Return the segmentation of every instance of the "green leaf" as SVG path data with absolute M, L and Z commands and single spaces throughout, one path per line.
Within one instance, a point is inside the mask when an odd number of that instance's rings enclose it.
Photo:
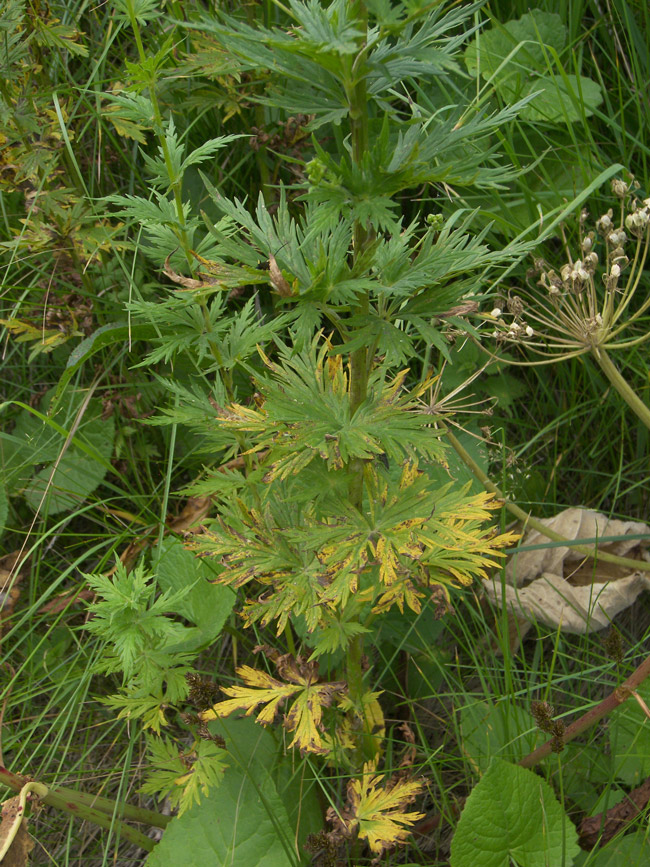
M 188 551 L 178 539 L 166 539 L 161 546 L 161 554 L 157 570 L 157 580 L 160 588 L 171 593 L 191 587 L 177 604 L 177 612 L 195 625 L 193 629 L 189 629 L 182 643 L 174 645 L 171 649 L 181 651 L 193 651 L 207 646 L 214 641 L 221 631 L 235 604 L 236 594 L 228 587 L 210 583 L 220 571 L 213 560 L 200 559 Z
M 612 712 L 608 729 L 608 733 L 613 765 L 613 776 L 631 786 L 638 786 L 650 773 L 650 727 L 646 723 L 646 716 L 637 702 L 630 698 Z M 650 687 L 645 683 L 638 686 L 638 692 L 646 703 L 650 700 Z
M 524 87 L 523 96 L 537 94 L 529 104 L 521 110 L 521 119 L 551 123 L 563 122 L 575 123 L 593 114 L 595 108 L 601 104 L 603 97 L 600 85 L 591 79 L 583 76 L 567 75 L 549 75 L 534 79 Z
M 114 419 L 101 419 L 102 406 L 98 400 L 91 400 L 85 410 L 78 428 L 60 460 L 61 451 L 85 397 L 83 392 L 70 389 L 62 395 L 58 405 L 54 406 L 52 389 L 42 400 L 42 411 L 24 407 L 24 411 L 18 416 L 12 437 L 3 444 L 2 468 L 6 487 L 10 493 L 21 489 L 31 508 L 37 510 L 50 480 L 48 507 L 51 514 L 77 506 L 91 494 L 111 468 L 110 459 L 113 447 L 114 431 Z M 45 464 L 36 475 L 32 476 L 36 464 Z
M 494 705 L 484 702 L 477 702 L 462 708 L 460 712 L 460 724 L 464 751 L 472 763 L 482 771 L 486 770 L 490 764 L 492 757 L 499 755 L 514 761 L 521 759 L 535 748 L 539 733 L 532 717 L 522 708 L 509 701 L 503 701 Z
M 521 867 L 547 867 L 551 865 L 570 865 L 579 851 L 576 829 L 565 814 L 548 783 L 531 771 L 495 758 L 485 774 L 469 795 L 451 845 L 451 867 L 508 867 L 513 863 Z
M 484 79 L 492 82 L 502 99 L 508 103 L 520 98 L 526 99 L 536 94 L 530 103 L 521 109 L 521 117 L 526 120 L 553 123 L 563 122 L 574 123 L 592 114 L 603 98 L 600 86 L 594 80 L 581 76 L 550 73 L 552 64 L 559 63 L 558 56 L 565 44 L 567 31 L 559 15 L 547 13 L 541 10 L 533 10 L 517 20 L 495 26 L 484 32 L 466 48 L 465 61 L 470 72 L 479 71 Z
M 589 867 L 620 867 L 624 865 L 628 867 L 645 867 L 650 861 L 650 844 L 647 838 L 647 832 L 640 830 L 638 832 L 613 841 L 589 859 Z
M 280 760 L 277 745 L 272 735 L 250 720 L 228 720 L 211 722 L 210 729 L 224 737 L 232 759 L 219 786 L 182 816 L 174 819 L 168 826 L 161 841 L 147 860 L 147 867 L 167 867 L 171 864 L 182 864 L 186 867 L 237 867 L 247 865 L 258 867 L 292 867 L 301 863 L 300 850 L 307 833 L 319 830 L 322 826 L 315 792 L 310 783 L 295 777 L 286 761 Z
M 45 19 L 35 15 L 31 20 L 34 28 L 34 38 L 37 43 L 51 50 L 60 51 L 68 51 L 73 55 L 84 57 L 88 55 L 88 49 L 77 41 L 83 35 L 71 27 L 63 24 L 57 19 L 51 18 Z
M 147 657 L 159 647 L 167 647 L 185 636 L 187 628 L 172 620 L 169 614 L 178 610 L 187 591 L 182 589 L 176 592 L 168 591 L 155 598 L 156 588 L 151 575 L 146 572 L 142 561 L 128 573 L 122 563 L 118 561 L 116 573 L 112 578 L 102 574 L 86 574 L 85 579 L 98 597 L 89 606 L 93 616 L 85 628 L 113 644 L 113 650 L 120 664 L 114 670 L 122 670 L 127 677 L 142 673 Z
M 38 510 L 46 492 L 46 508 L 50 515 L 75 508 L 82 504 L 104 479 L 107 471 L 104 465 L 78 453 L 77 449 L 71 449 L 58 464 L 53 473 L 53 465 L 48 464 L 35 475 L 23 493 L 28 504 L 34 511 Z M 95 445 L 103 451 L 106 458 L 111 456 L 114 428 L 114 419 L 107 420 L 106 429 L 95 437 Z
M 510 88 L 516 91 L 516 81 L 522 82 L 532 72 L 546 72 L 547 66 L 548 46 L 552 46 L 559 54 L 566 42 L 566 29 L 559 15 L 535 9 L 516 20 L 503 24 L 497 23 L 491 28 L 483 32 L 469 44 L 465 52 L 465 61 L 469 71 L 474 72 L 479 69 L 482 77 L 487 81 L 495 75 L 495 82 L 502 85 L 507 79 Z
M 179 816 L 186 812 L 194 803 L 199 804 L 211 789 L 219 785 L 224 771 L 227 766 L 227 752 L 210 740 L 199 739 L 191 748 L 183 748 L 167 738 L 151 736 L 147 738 L 148 756 L 153 770 L 148 773 L 146 783 L 139 789 L 142 793 L 156 795 L 160 798 L 168 797 L 173 810 L 179 809 Z
M 85 361 L 102 348 L 111 344 L 142 339 L 149 339 L 156 336 L 158 332 L 154 326 L 142 323 L 130 325 L 122 323 L 108 323 L 95 331 L 75 347 L 68 358 L 65 369 L 56 387 L 51 405 L 54 409 L 60 398 L 66 386 L 74 374 Z
M 48 513 L 53 514 L 75 508 L 85 501 L 103 480 L 110 466 L 109 461 L 112 453 L 115 428 L 114 418 L 103 419 L 97 414 L 91 420 L 80 428 L 79 435 L 94 452 L 96 456 L 81 451 L 77 445 L 72 444 L 58 463 L 49 463 L 36 474 L 23 492 L 28 505 L 35 511 L 39 508 L 46 490 L 48 491 L 46 500 Z M 64 441 L 58 440 L 59 452 Z

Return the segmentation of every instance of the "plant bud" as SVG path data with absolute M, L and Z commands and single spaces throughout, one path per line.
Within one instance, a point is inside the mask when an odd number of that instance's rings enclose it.
M 649 218 L 645 209 L 639 209 L 627 216 L 625 220 L 625 226 L 635 237 L 640 238 L 644 235 L 649 222 Z
M 601 235 L 606 236 L 612 229 L 613 225 L 612 218 L 613 214 L 613 210 L 609 209 L 608 213 L 603 215 L 597 220 L 596 225 L 597 230 Z

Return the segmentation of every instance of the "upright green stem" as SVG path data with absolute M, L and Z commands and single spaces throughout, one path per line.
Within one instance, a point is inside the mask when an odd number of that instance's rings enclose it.
M 650 409 L 639 397 L 636 393 L 629 385 L 617 368 L 604 348 L 598 347 L 593 349 L 593 354 L 602 370 L 610 382 L 618 393 L 648 429 L 650 430 Z
M 165 163 L 175 206 L 179 230 L 179 239 L 191 273 L 195 272 L 195 264 L 184 214 L 182 196 L 182 177 L 177 174 L 174 168 L 164 130 L 162 116 L 155 89 L 155 73 L 152 73 L 149 85 L 149 92 L 154 114 L 155 129 Z M 218 366 L 229 402 L 233 402 L 235 398 L 231 372 L 225 368 L 220 348 L 216 340 L 209 338 L 210 351 Z M 147 58 L 132 0 L 126 0 L 127 8 L 140 62 L 144 65 Z M 201 308 L 206 330 L 210 334 L 212 330 L 207 304 L 204 298 L 199 298 L 198 302 Z M 242 445 L 242 452 L 246 449 Z
M 350 69 L 350 81 L 347 89 L 352 153 L 353 160 L 359 165 L 368 149 L 368 125 L 366 84 L 365 75 L 357 69 L 365 56 L 365 42 Z M 363 674 L 364 647 L 363 636 L 358 636 L 351 643 L 346 656 L 346 677 L 350 697 L 362 718 L 363 712 L 362 698 L 364 693 Z M 350 354 L 350 411 L 352 416 L 366 399 L 369 370 L 368 350 L 364 347 Z M 349 492 L 350 502 L 361 511 L 363 506 L 364 473 L 362 460 L 356 458 L 350 462 L 351 480 Z M 370 240 L 370 231 L 357 221 L 353 228 L 353 254 L 355 261 L 361 257 Z M 367 721 L 360 717 L 357 746 L 353 762 L 357 771 L 361 771 L 367 752 L 364 748 L 366 738 L 369 734 Z M 367 27 L 367 11 L 363 2 L 357 2 L 356 7 L 359 29 L 365 33 Z M 355 309 L 357 315 L 368 314 L 370 307 L 369 293 L 365 292 L 358 299 Z
M 368 149 L 368 125 L 366 79 L 357 68 L 365 56 L 365 42 L 350 68 L 350 80 L 347 92 L 349 103 L 349 112 L 352 154 L 353 161 L 360 165 Z M 350 354 L 350 410 L 353 415 L 366 398 L 369 368 L 368 349 L 364 347 Z M 350 501 L 361 510 L 363 495 L 363 462 L 359 460 L 351 461 L 353 477 L 350 493 Z M 361 257 L 370 240 L 370 231 L 357 220 L 353 229 L 353 253 L 355 260 Z M 369 294 L 365 291 L 357 301 L 355 313 L 362 315 L 369 313 L 370 302 Z M 357 2 L 357 19 L 360 30 L 365 31 L 367 27 L 367 11 L 363 2 Z
M 179 239 L 191 273 L 194 272 L 195 263 L 192 255 L 183 208 L 182 195 L 182 177 L 176 176 L 164 131 L 162 115 L 155 90 L 155 72 L 151 72 L 149 84 L 149 94 L 154 114 L 155 131 L 162 151 L 174 201 L 179 228 Z M 133 32 L 140 62 L 144 66 L 147 59 L 134 7 L 133 0 L 126 0 L 126 4 L 131 26 Z

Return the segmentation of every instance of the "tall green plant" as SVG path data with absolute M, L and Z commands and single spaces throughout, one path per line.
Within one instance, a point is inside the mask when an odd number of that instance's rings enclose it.
M 417 814 L 407 809 L 421 783 L 378 774 L 383 753 L 384 721 L 372 668 L 372 642 L 379 621 L 392 609 L 418 611 L 431 598 L 443 613 L 452 589 L 484 576 L 513 537 L 494 534 L 488 519 L 497 504 L 486 494 L 473 495 L 444 478 L 445 450 L 438 437 L 432 360 L 448 357 L 449 340 L 471 327 L 463 317 L 477 309 L 484 270 L 511 262 L 524 248 L 513 245 L 494 253 L 472 226 L 472 215 L 459 209 L 447 221 L 425 212 L 404 226 L 400 208 L 423 185 L 451 193 L 453 186 L 499 188 L 512 174 L 496 157 L 494 133 L 523 103 L 486 116 L 471 105 L 448 105 L 438 80 L 465 74 L 456 57 L 471 31 L 473 7 L 446 10 L 416 3 L 289 1 L 284 27 L 267 28 L 253 16 L 207 15 L 186 26 L 208 34 L 240 73 L 271 71 L 270 83 L 257 100 L 264 111 L 310 116 L 313 156 L 299 166 L 301 182 L 253 205 L 226 197 L 205 177 L 211 205 L 201 224 L 182 197 L 184 168 L 212 156 L 221 145 L 246 146 L 223 138 L 185 156 L 184 143 L 154 97 L 160 70 L 172 62 L 170 50 L 130 68 L 135 88 L 120 98 L 134 120 L 157 135 L 160 154 L 143 158 L 157 190 L 152 201 L 134 195 L 111 200 L 148 235 L 148 255 L 157 256 L 174 286 L 154 301 L 136 298 L 131 312 L 155 325 L 158 335 L 144 364 L 172 363 L 179 374 L 167 383 L 174 399 L 163 420 L 186 425 L 201 433 L 209 467 L 194 492 L 211 495 L 219 515 L 190 547 L 216 566 L 216 582 L 236 589 L 244 625 L 266 636 L 257 649 L 267 663 L 237 668 L 242 683 L 224 687 L 225 701 L 206 701 L 206 689 L 192 689 L 197 739 L 195 752 L 182 748 L 183 775 L 174 774 L 169 742 L 152 746 L 161 790 L 188 785 L 188 776 L 201 773 L 204 789 L 219 775 L 205 772 L 210 762 L 224 763 L 223 751 L 199 748 L 201 737 L 216 738 L 212 727 L 239 710 L 270 726 L 282 706 L 291 747 L 350 777 L 344 806 L 337 806 L 327 846 L 359 838 L 376 854 L 405 839 Z M 155 604 L 144 577 L 128 591 L 128 575 L 121 575 L 126 609 L 100 580 L 93 584 L 101 597 L 94 629 L 115 646 L 112 662 L 134 657 L 145 635 L 132 616 L 124 627 L 130 596 L 143 598 L 159 660 L 179 641 L 168 604 Z M 171 706 L 182 707 L 178 678 L 167 692 L 159 675 L 157 695 L 120 696 L 112 701 L 121 714 L 167 722 Z M 139 0 L 124 0 L 138 46 Z M 173 857 L 173 833 L 158 848 Z M 415 96 L 426 87 L 430 92 L 425 108 Z

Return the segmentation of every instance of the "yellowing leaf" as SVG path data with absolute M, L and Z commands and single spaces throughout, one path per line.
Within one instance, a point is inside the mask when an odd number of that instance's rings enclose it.
M 398 580 L 398 570 L 400 567 L 400 562 L 397 557 L 393 548 L 382 535 L 378 540 L 375 546 L 375 553 L 380 565 L 380 578 L 383 584 L 390 586 Z
M 252 714 L 259 705 L 265 705 L 257 716 L 257 721 L 264 725 L 271 724 L 275 718 L 281 703 L 290 697 L 296 696 L 284 719 L 284 727 L 295 735 L 289 746 L 296 746 L 302 753 L 327 754 L 329 749 L 324 745 L 322 734 L 322 709 L 331 705 L 336 695 L 342 692 L 346 685 L 342 682 L 317 683 L 318 663 L 304 663 L 300 657 L 294 658 L 290 654 L 280 655 L 271 651 L 267 654 L 273 659 L 280 675 L 286 682 L 278 680 L 269 674 L 246 665 L 237 669 L 237 673 L 248 685 L 223 688 L 223 692 L 231 697 L 199 715 L 205 721 L 228 715 L 238 710 L 243 711 L 248 715 Z
M 337 733 L 340 739 L 344 741 L 352 747 L 359 746 L 360 738 L 364 756 L 370 761 L 377 761 L 383 750 L 383 744 L 385 736 L 385 724 L 383 712 L 378 699 L 382 692 L 376 692 L 366 691 L 355 704 L 347 695 L 340 697 L 338 703 L 340 710 L 347 713 Z
M 297 685 L 284 684 L 265 672 L 254 669 L 247 665 L 237 668 L 237 674 L 249 685 L 243 686 L 224 687 L 222 691 L 232 698 L 218 703 L 210 710 L 206 711 L 200 715 L 203 721 L 229 715 L 238 710 L 244 711 L 247 716 L 252 714 L 260 704 L 266 705 L 258 715 L 258 721 L 264 724 L 271 723 L 274 719 L 280 703 L 300 689 Z
M 385 775 L 374 774 L 375 767 L 373 763 L 366 763 L 361 779 L 353 779 L 348 786 L 348 801 L 342 816 L 343 825 L 350 834 L 357 828 L 359 838 L 367 841 L 372 853 L 380 854 L 393 846 L 404 842 L 408 836 L 411 825 L 424 816 L 420 812 L 406 812 L 404 808 L 409 805 L 422 790 L 422 783 L 417 781 L 399 781 L 380 787 Z
M 104 110 L 104 115 L 110 120 L 119 136 L 132 139 L 141 144 L 146 144 L 146 139 L 145 132 L 146 128 L 140 124 L 120 114 L 115 107 L 112 106 Z

